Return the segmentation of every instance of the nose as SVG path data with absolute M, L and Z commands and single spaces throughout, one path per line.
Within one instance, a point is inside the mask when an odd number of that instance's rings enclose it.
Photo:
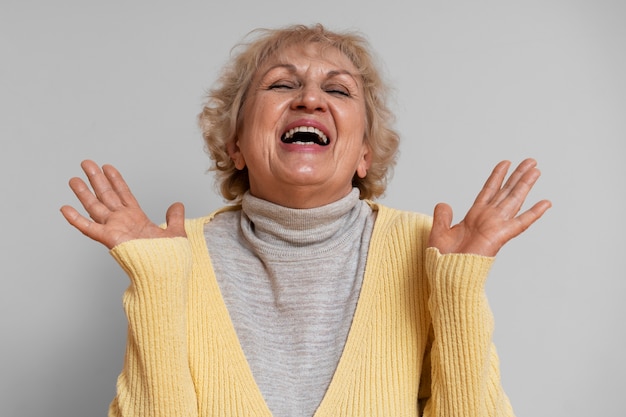
M 323 112 L 327 110 L 327 105 L 326 98 L 322 89 L 318 86 L 308 84 L 301 87 L 301 89 L 292 102 L 292 109 L 309 112 L 311 113 L 320 111 Z

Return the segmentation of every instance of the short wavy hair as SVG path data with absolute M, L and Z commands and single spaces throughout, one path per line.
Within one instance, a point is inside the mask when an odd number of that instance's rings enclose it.
M 361 199 L 371 199 L 381 196 L 384 192 L 396 161 L 399 143 L 399 136 L 392 126 L 395 120 L 387 104 L 389 90 L 380 73 L 368 42 L 363 36 L 355 32 L 331 32 L 319 24 L 311 26 L 296 25 L 278 29 L 257 29 L 250 33 L 251 40 L 238 44 L 232 51 L 231 61 L 225 66 L 217 83 L 208 93 L 206 102 L 198 118 L 207 151 L 214 163 L 210 169 L 216 173 L 216 184 L 227 201 L 238 203 L 249 188 L 248 169 L 238 170 L 228 154 L 228 145 L 236 140 L 242 110 L 251 83 L 258 69 L 269 59 L 286 48 L 295 44 L 319 43 L 324 47 L 334 47 L 348 57 L 357 69 L 363 84 L 366 114 L 365 141 L 371 152 L 371 165 L 363 179 L 354 174 L 352 186 L 359 187 Z

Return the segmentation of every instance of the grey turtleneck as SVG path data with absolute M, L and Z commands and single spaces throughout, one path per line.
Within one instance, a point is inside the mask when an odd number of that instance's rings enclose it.
M 242 210 L 222 212 L 205 226 L 205 235 L 217 280 L 232 321 L 256 382 L 274 416 L 312 416 L 322 400 L 341 356 L 351 324 L 360 291 L 375 214 L 366 202 L 359 200 L 359 190 L 354 188 L 349 195 L 329 205 L 312 209 L 289 209 L 245 194 L 242 203 Z

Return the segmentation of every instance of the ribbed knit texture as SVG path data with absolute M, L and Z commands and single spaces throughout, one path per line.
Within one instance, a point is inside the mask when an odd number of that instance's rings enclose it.
M 245 193 L 241 210 L 221 213 L 205 225 L 205 237 L 220 290 L 253 376 L 269 408 L 275 417 L 310 417 L 318 407 L 329 385 L 345 345 L 360 291 L 370 239 L 375 217 L 369 205 L 358 197 L 360 191 L 356 188 L 345 197 L 328 205 L 310 209 L 288 209 Z
M 426 247 L 430 226 L 430 217 L 398 211 L 371 203 L 378 212 L 372 235 L 361 292 L 345 347 L 334 376 L 314 417 L 418 416 L 422 406 L 425 417 L 513 416 L 510 406 L 500 384 L 497 357 L 491 339 L 493 322 L 482 287 L 493 258 L 465 255 L 440 255 L 436 249 Z M 109 410 L 109 416 L 272 416 L 251 373 L 217 284 L 203 235 L 204 225 L 210 217 L 187 221 L 188 239 L 135 240 L 117 246 L 111 252 L 131 277 L 131 285 L 124 297 L 124 306 L 129 319 L 129 340 L 124 368 L 118 380 L 118 393 Z

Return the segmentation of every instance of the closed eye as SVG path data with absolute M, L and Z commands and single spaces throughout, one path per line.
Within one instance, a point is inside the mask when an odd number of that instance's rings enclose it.
M 351 95 L 349 89 L 343 86 L 339 85 L 330 85 L 325 88 L 325 91 L 330 94 L 343 96 L 348 97 L 352 96 Z
M 331 94 L 335 94 L 347 97 L 351 96 L 350 95 L 347 91 L 335 89 L 327 90 L 327 92 Z
M 288 89 L 292 89 L 296 87 L 293 83 L 287 82 L 277 82 L 272 84 L 267 88 L 270 90 Z

